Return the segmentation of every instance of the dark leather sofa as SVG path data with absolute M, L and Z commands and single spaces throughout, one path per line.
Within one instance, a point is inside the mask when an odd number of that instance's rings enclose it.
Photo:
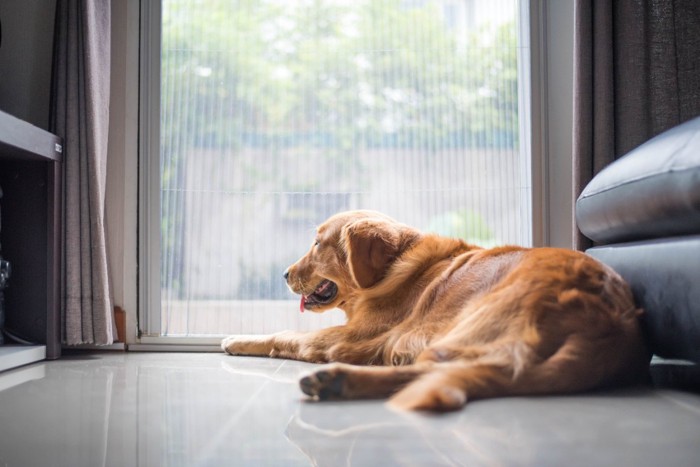
M 616 269 L 630 284 L 638 304 L 645 310 L 644 327 L 652 353 L 666 359 L 678 359 L 700 363 L 700 117 L 696 117 L 655 137 L 606 167 L 588 184 L 576 202 L 576 220 L 581 232 L 595 242 L 595 246 L 586 252 Z

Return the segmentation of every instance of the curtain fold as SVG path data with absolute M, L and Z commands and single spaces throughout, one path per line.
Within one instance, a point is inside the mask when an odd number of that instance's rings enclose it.
M 109 344 L 113 342 L 113 316 L 109 284 L 104 218 L 107 150 L 109 118 L 110 60 L 110 0 L 57 0 L 54 45 L 51 114 L 51 131 L 64 138 L 63 229 L 62 337 L 64 344 Z
M 573 137 L 574 187 L 574 201 L 592 177 L 608 164 L 658 134 L 700 114 L 700 3 L 696 0 L 575 0 L 574 74 L 574 133 Z M 592 243 L 576 229 L 574 236 L 574 247 L 584 250 Z

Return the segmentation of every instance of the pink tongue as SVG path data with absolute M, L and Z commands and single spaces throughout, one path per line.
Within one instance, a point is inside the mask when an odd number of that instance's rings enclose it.
M 300 308 L 300 312 L 303 313 L 305 308 L 306 298 L 303 294 L 301 297 Z

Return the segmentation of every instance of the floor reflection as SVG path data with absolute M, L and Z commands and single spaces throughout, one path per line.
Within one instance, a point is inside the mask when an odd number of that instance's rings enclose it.
M 315 402 L 307 400 L 298 387 L 298 376 L 315 368 L 312 364 L 272 359 L 231 357 L 220 354 L 167 354 L 109 353 L 36 364 L 0 374 L 0 466 L 137 466 L 282 465 L 356 466 L 379 465 L 694 465 L 700 456 L 700 396 L 669 390 L 631 389 L 567 397 L 515 398 L 472 402 L 462 411 L 441 416 L 390 411 L 381 401 Z
M 488 465 L 692 465 L 694 456 L 700 455 L 700 419 L 695 412 L 700 404 L 699 396 L 642 388 L 633 388 L 575 396 L 515 398 L 471 402 L 463 411 L 444 415 L 394 412 L 370 402 L 333 403 L 303 403 L 287 427 L 286 433 L 290 440 L 300 448 L 314 465 L 371 465 L 381 459 L 384 465 Z M 663 441 L 667 449 L 661 450 L 651 447 L 650 442 L 657 445 L 664 433 L 673 433 Z M 675 411 L 678 404 L 690 404 L 692 409 Z M 666 398 L 672 398 L 672 406 L 662 402 Z

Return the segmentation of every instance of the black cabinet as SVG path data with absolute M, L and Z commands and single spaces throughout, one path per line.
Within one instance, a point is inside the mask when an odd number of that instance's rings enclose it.
M 60 332 L 61 226 L 62 192 L 61 177 L 62 139 L 56 136 L 8 114 L 0 111 L 0 186 L 4 192 L 0 202 L 0 254 L 12 264 L 12 273 L 5 294 L 5 327 L 13 333 L 39 345 L 34 346 L 16 345 L 0 345 L 0 371 L 44 358 L 53 359 L 60 357 L 61 345 Z

